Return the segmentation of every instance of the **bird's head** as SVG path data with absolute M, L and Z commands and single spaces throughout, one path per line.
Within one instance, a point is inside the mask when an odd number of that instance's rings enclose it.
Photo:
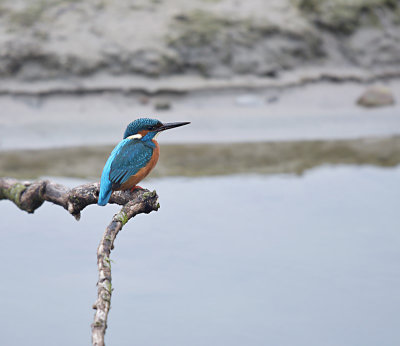
M 188 122 L 163 123 L 156 119 L 144 118 L 140 118 L 130 123 L 127 127 L 124 134 L 124 139 L 131 137 L 131 138 L 135 138 L 140 139 L 145 137 L 150 140 L 160 132 L 169 129 L 185 125 L 191 123 Z

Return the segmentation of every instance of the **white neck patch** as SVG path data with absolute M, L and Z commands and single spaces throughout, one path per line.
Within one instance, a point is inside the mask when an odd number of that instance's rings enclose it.
M 129 139 L 141 139 L 143 136 L 140 134 L 137 134 L 127 137 Z

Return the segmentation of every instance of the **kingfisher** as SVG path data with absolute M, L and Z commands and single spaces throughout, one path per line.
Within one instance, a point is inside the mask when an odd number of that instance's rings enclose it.
M 107 204 L 110 198 L 112 191 L 121 190 L 133 190 L 137 188 L 142 188 L 136 185 L 148 175 L 155 166 L 158 160 L 160 151 L 158 142 L 156 140 L 156 136 L 162 131 L 189 124 L 190 122 L 163 123 L 157 119 L 141 118 L 130 123 L 127 127 L 124 133 L 123 139 L 112 151 L 103 169 L 101 178 L 98 205 L 103 206 Z

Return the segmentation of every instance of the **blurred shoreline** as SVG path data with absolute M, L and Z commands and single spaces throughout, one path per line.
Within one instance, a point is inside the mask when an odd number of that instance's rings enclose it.
M 226 143 L 166 145 L 162 146 L 160 160 L 151 177 L 177 176 L 203 176 L 245 174 L 301 174 L 312 168 L 325 165 L 365 165 L 385 167 L 393 167 L 400 164 L 400 135 L 388 138 L 376 138 L 345 140 L 261 142 L 247 143 Z M 0 152 L 0 176 L 12 176 L 16 178 L 30 179 L 45 176 L 55 176 L 94 179 L 98 179 L 107 158 L 113 147 L 109 146 L 86 146 L 77 147 L 35 150 L 15 150 Z
M 214 158 L 211 148 L 245 165 L 246 159 L 263 162 L 276 152 L 291 162 L 290 152 L 296 152 L 296 148 L 309 148 L 311 153 L 323 146 L 348 148 L 368 140 L 382 142 L 398 153 L 392 139 L 400 137 L 400 5 L 396 0 L 351 1 L 333 0 L 272 0 L 268 1 L 194 0 L 115 2 L 100 0 L 77 1 L 73 0 L 42 1 L 4 0 L 0 2 L 0 153 L 4 159 L 12 151 L 17 158 L 30 153 L 40 161 L 43 154 L 49 162 L 56 162 L 55 154 L 62 156 L 70 151 L 81 160 L 86 161 L 74 148 L 80 147 L 89 156 L 105 155 L 120 139 L 126 125 L 138 117 L 153 117 L 165 121 L 191 121 L 191 126 L 160 136 L 160 143 L 176 150 L 186 157 L 200 155 L 199 163 L 203 152 Z M 366 109 L 357 105 L 357 101 L 368 87 L 377 84 L 387 86 L 385 107 Z M 376 158 L 359 160 L 357 148 L 352 162 L 379 164 L 383 148 L 376 151 Z M 301 151 L 306 161 L 320 161 Z M 234 172 L 241 172 L 231 162 L 225 164 Z M 226 146 L 236 148 L 236 153 L 227 152 Z M 209 174 L 217 174 L 225 169 L 216 168 Z M 250 151 L 241 158 L 242 147 Z M 303 166 L 295 164 L 295 171 L 301 171 Z
M 80 96 L 107 93 L 138 93 L 149 96 L 184 94 L 196 92 L 224 92 L 246 90 L 259 90 L 268 89 L 283 90 L 310 85 L 331 83 L 333 85 L 349 83 L 365 84 L 395 82 L 400 80 L 400 68 L 392 69 L 388 68 L 377 71 L 373 71 L 356 68 L 318 68 L 314 67 L 288 71 L 275 78 L 263 77 L 249 75 L 245 76 L 236 75 L 229 78 L 208 78 L 197 75 L 184 75 L 164 76 L 160 78 L 145 77 L 140 75 L 130 76 L 112 76 L 100 73 L 96 75 L 83 77 L 73 76 L 61 79 L 28 81 L 12 78 L 0 78 L 0 96 L 36 96 L 40 97 L 64 95 Z

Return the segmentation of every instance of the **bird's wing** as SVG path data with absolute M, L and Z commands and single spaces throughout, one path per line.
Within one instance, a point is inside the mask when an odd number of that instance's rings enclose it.
M 129 140 L 116 154 L 112 162 L 110 171 L 109 178 L 112 183 L 116 185 L 120 185 L 127 181 L 131 176 L 136 174 L 141 168 L 145 167 L 150 160 L 152 156 L 153 152 L 153 148 L 145 144 L 139 140 Z

